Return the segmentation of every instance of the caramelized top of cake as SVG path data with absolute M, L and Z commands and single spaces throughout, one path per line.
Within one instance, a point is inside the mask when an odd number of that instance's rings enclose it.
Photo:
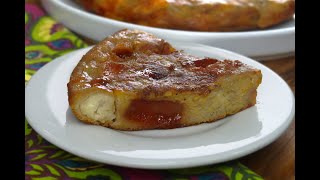
M 210 32 L 215 31 L 239 31 L 252 29 L 269 27 L 280 23 L 292 18 L 295 11 L 295 0 L 76 0 L 80 3 L 89 11 L 102 16 L 118 20 L 147 26 L 174 29 L 198 31 L 206 31 Z
M 218 78 L 230 74 L 235 74 L 247 71 L 256 71 L 256 69 L 250 67 L 238 61 L 225 60 L 221 61 L 213 58 L 201 58 L 189 55 L 172 47 L 169 43 L 148 33 L 136 30 L 122 30 L 108 37 L 93 48 L 82 58 L 79 64 L 73 72 L 70 81 L 76 83 L 75 90 L 79 90 L 91 87 L 95 87 L 112 91 L 130 91 L 141 92 L 142 95 L 149 95 L 150 93 L 161 94 L 170 91 L 178 92 L 185 91 L 191 91 L 205 94 L 210 92 L 210 86 L 215 83 Z

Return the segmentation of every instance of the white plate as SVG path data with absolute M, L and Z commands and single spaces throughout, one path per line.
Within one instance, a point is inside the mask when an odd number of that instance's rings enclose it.
M 29 123 L 37 132 L 50 142 L 63 149 L 81 157 L 104 163 L 129 167 L 155 169 L 162 169 L 190 167 L 217 163 L 234 159 L 246 155 L 263 147 L 272 142 L 283 133 L 290 123 L 294 115 L 294 97 L 289 87 L 279 76 L 269 69 L 256 61 L 234 53 L 220 49 L 196 44 L 174 44 L 178 49 L 182 49 L 189 53 L 202 57 L 213 57 L 219 59 L 237 59 L 262 70 L 263 77 L 262 84 L 258 87 L 257 105 L 218 122 L 189 127 L 167 130 L 154 130 L 131 132 L 119 131 L 98 126 L 85 124 L 77 120 L 70 111 L 67 99 L 67 83 L 73 69 L 81 58 L 91 47 L 79 50 L 58 58 L 41 68 L 30 80 L 25 91 L 25 112 Z
M 99 16 L 86 11 L 72 0 L 42 0 L 43 6 L 49 14 L 70 29 L 82 35 L 94 40 L 99 41 L 119 30 L 124 28 L 133 29 L 140 29 L 154 34 L 169 41 L 205 44 L 230 50 L 250 57 L 254 57 L 258 60 L 272 59 L 289 55 L 293 55 L 295 51 L 295 22 L 294 18 L 290 21 L 266 30 L 259 30 L 239 32 L 198 32 L 174 30 L 155 28 L 128 23 L 110 19 Z

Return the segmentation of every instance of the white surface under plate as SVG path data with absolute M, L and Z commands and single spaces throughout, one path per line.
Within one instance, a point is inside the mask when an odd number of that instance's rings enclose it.
M 126 28 L 131 29 L 138 29 L 155 34 L 156 35 L 169 41 L 193 43 L 203 44 L 226 49 L 251 57 L 253 57 L 257 60 L 266 60 L 293 55 L 295 51 L 295 19 L 293 18 L 289 21 L 265 30 L 257 30 L 238 32 L 201 32 L 187 31 L 163 29 L 144 26 L 114 20 L 96 15 L 86 11 L 79 5 L 72 0 L 42 0 L 43 6 L 50 15 L 73 31 L 94 40 L 99 41 L 119 30 Z
M 129 167 L 155 169 L 161 169 L 190 167 L 217 163 L 234 159 L 251 153 L 269 144 L 281 135 L 293 119 L 294 113 L 294 97 L 289 87 L 279 76 L 269 69 L 256 61 L 234 53 L 220 49 L 202 45 L 192 44 L 184 44 L 174 43 L 176 48 L 200 57 L 211 57 L 219 59 L 238 59 L 245 63 L 253 66 L 262 70 L 263 77 L 262 84 L 258 87 L 257 105 L 215 123 L 208 123 L 190 127 L 167 130 L 154 130 L 130 132 L 120 131 L 98 126 L 85 124 L 77 120 L 70 110 L 67 98 L 67 85 L 71 72 L 81 58 L 91 47 L 73 52 L 54 60 L 43 67 L 30 79 L 25 91 L 25 108 L 26 117 L 31 126 L 42 136 L 50 142 L 65 150 L 82 157 L 104 163 Z

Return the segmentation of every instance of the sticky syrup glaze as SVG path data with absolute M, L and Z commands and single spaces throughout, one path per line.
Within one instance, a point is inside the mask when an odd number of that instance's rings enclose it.
M 125 114 L 125 116 L 128 120 L 143 124 L 144 127 L 171 128 L 179 126 L 182 115 L 183 107 L 180 103 L 169 101 L 151 101 L 139 99 L 137 100 L 133 100 L 129 106 Z
M 169 90 L 177 92 L 190 91 L 201 94 L 206 94 L 210 92 L 209 87 L 220 77 L 229 74 L 236 74 L 245 71 L 255 70 L 239 61 L 224 60 L 222 61 L 212 58 L 199 58 L 174 49 L 169 43 L 150 34 L 135 30 L 122 30 L 107 38 L 94 47 L 84 56 L 75 69 L 71 77 L 70 81 L 78 84 L 77 88 L 80 90 L 86 88 L 95 87 L 107 90 L 133 91 L 138 93 L 142 96 L 147 96 L 151 94 L 161 95 Z

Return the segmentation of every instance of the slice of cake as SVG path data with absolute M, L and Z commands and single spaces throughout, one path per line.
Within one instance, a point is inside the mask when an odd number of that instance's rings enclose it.
M 189 55 L 172 47 L 169 43 L 148 33 L 136 30 L 122 30 L 108 37 L 96 45 L 86 54 L 82 58 L 71 74 L 68 90 L 69 103 L 73 112 L 78 119 L 84 122 L 122 130 L 166 129 L 183 127 L 208 122 L 212 122 L 233 114 L 252 106 L 256 103 L 257 88 L 261 82 L 262 76 L 261 71 L 244 64 L 237 60 L 225 60 L 221 61 L 213 58 L 201 58 Z

